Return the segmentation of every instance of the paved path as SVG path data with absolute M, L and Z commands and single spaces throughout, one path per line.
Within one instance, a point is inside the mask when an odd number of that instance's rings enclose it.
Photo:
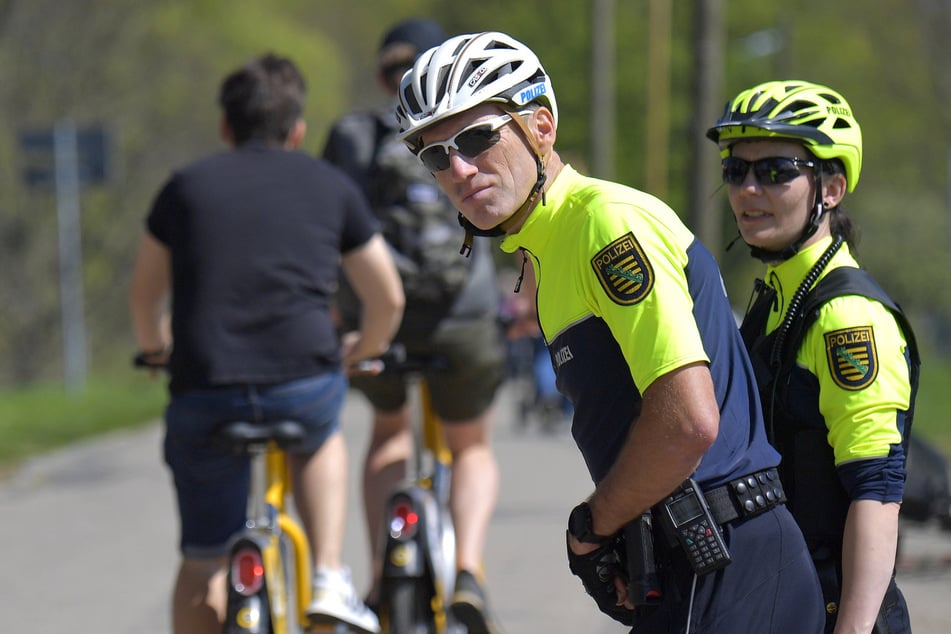
M 168 630 L 168 596 L 177 559 L 173 502 L 167 473 L 160 459 L 160 425 L 154 423 L 137 430 L 123 432 L 35 459 L 0 483 L 0 611 L 4 631 L 35 634 L 87 633 L 94 634 L 166 634 Z M 571 633 L 606 634 L 626 631 L 598 613 L 566 568 L 562 530 L 568 510 L 592 488 L 571 438 L 516 431 L 509 399 L 502 396 L 495 439 L 503 480 L 502 495 L 491 529 L 487 566 L 492 605 L 507 634 Z M 912 606 L 915 634 L 947 634 L 951 629 L 951 534 L 911 526 L 906 532 L 906 551 L 915 569 L 901 575 L 900 583 Z M 365 587 L 367 565 L 363 526 L 352 503 L 345 554 L 359 588 Z M 347 435 L 353 449 L 351 471 L 356 472 L 366 439 L 366 404 L 354 395 L 347 403 Z

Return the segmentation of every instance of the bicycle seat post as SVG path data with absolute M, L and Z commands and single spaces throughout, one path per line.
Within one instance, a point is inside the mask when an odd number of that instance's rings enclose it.
M 416 480 L 429 472 L 425 447 L 424 429 L 421 423 L 421 417 L 423 413 L 423 392 L 425 388 L 422 375 L 418 372 L 407 372 L 405 376 L 409 392 L 409 400 L 412 424 L 411 431 L 414 437 L 414 452 L 412 464 L 413 471 L 406 474 L 409 479 Z
M 250 462 L 249 485 L 249 490 L 247 506 L 247 514 L 248 528 L 272 528 L 274 521 L 274 509 L 270 509 L 265 499 L 267 482 L 266 478 L 267 472 L 266 459 L 267 447 L 266 443 L 252 442 L 246 447 Z

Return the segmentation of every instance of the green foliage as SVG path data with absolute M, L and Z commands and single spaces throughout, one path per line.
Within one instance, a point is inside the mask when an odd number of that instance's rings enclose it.
M 202 154 L 220 149 L 216 92 L 224 74 L 265 49 L 292 56 L 302 67 L 309 87 L 307 151 L 319 152 L 330 123 L 345 110 L 381 100 L 374 74 L 375 55 L 383 33 L 398 19 L 426 14 L 439 20 L 449 34 L 490 29 L 507 31 L 533 47 L 552 76 L 560 109 L 559 150 L 582 170 L 591 165 L 592 96 L 593 9 L 605 5 L 613 11 L 615 95 L 614 179 L 643 188 L 648 165 L 667 155 L 666 200 L 686 218 L 693 154 L 708 151 L 716 170 L 713 144 L 695 148 L 690 141 L 693 127 L 713 123 L 695 121 L 694 84 L 695 3 L 671 2 L 669 99 L 666 103 L 668 149 L 646 147 L 647 132 L 659 124 L 646 116 L 648 101 L 664 96 L 647 92 L 649 45 L 660 34 L 648 32 L 652 0 L 580 2 L 573 0 L 483 0 L 473 3 L 403 0 L 341 3 L 335 0 L 178 0 L 174 2 L 131 3 L 120 0 L 33 0 L 5 3 L 0 22 L 0 176 L 0 386 L 55 381 L 61 371 L 55 201 L 50 189 L 28 189 L 19 176 L 27 158 L 17 144 L 20 131 L 48 128 L 67 116 L 79 127 L 106 124 L 115 141 L 113 179 L 103 187 L 86 188 L 82 200 L 84 291 L 91 363 L 95 372 L 128 357 L 133 345 L 127 316 L 126 289 L 138 234 L 153 196 L 170 171 Z M 738 0 L 723 1 L 724 72 L 719 100 L 755 83 L 780 77 L 799 77 L 831 84 L 848 97 L 864 130 L 865 158 L 860 186 L 845 202 L 863 232 L 861 260 L 906 307 L 929 342 L 940 342 L 951 324 L 949 285 L 948 167 L 951 132 L 951 78 L 945 69 L 950 52 L 951 5 L 907 0 L 882 0 L 869 12 L 866 0 L 801 0 L 794 14 L 783 4 Z M 727 255 L 719 244 L 709 247 L 721 259 L 733 302 L 741 309 L 757 267 L 740 245 Z M 712 191 L 727 241 L 736 233 L 722 192 Z
M 364 3 L 329 0 L 181 0 L 174 2 L 131 3 L 120 0 L 35 0 L 4 3 L 0 24 L 0 196 L 0 385 L 24 387 L 0 392 L 0 463 L 160 414 L 165 389 L 127 368 L 133 345 L 127 316 L 126 289 L 138 234 L 152 197 L 173 168 L 204 153 L 220 149 L 216 92 L 223 75 L 252 56 L 269 49 L 296 59 L 309 81 L 307 151 L 318 152 L 330 123 L 345 110 L 382 99 L 374 78 L 374 58 L 383 33 L 399 18 L 428 15 L 440 21 L 449 34 L 492 29 L 508 32 L 534 47 L 553 79 L 560 109 L 559 150 L 582 169 L 591 162 L 591 53 L 594 40 L 592 10 L 601 3 L 570 0 L 483 0 L 472 4 L 430 0 L 379 0 Z M 949 367 L 938 344 L 951 328 L 948 174 L 951 123 L 951 77 L 947 71 L 951 9 L 945 3 L 880 0 L 870 12 L 867 0 L 801 0 L 792 13 L 785 4 L 742 0 L 723 0 L 725 70 L 721 98 L 768 79 L 797 77 L 831 84 L 848 97 L 864 130 L 865 159 L 860 187 L 845 203 L 863 231 L 860 259 L 909 311 L 926 354 L 915 429 L 951 453 Z M 56 382 L 60 370 L 55 201 L 50 190 L 27 189 L 19 175 L 26 159 L 17 143 L 20 131 L 47 128 L 67 116 L 80 127 L 103 123 L 115 134 L 114 178 L 104 187 L 85 189 L 82 202 L 85 303 L 93 377 L 83 395 L 64 395 Z M 647 128 L 647 88 L 650 0 L 616 0 L 603 4 L 612 7 L 615 48 L 615 179 L 641 188 L 657 149 L 646 147 Z M 665 197 L 676 210 L 686 210 L 691 156 L 690 128 L 698 106 L 692 100 L 695 3 L 677 2 L 671 8 L 668 190 Z M 741 244 L 727 254 L 714 244 L 734 306 L 743 310 L 759 265 Z M 724 191 L 712 191 L 726 241 L 736 234 Z M 713 144 L 698 149 L 715 156 Z
M 951 427 L 948 423 L 948 412 L 951 412 L 951 391 L 947 390 L 951 382 L 951 364 L 934 354 L 929 354 L 929 350 L 923 350 L 922 376 L 916 403 L 916 411 L 913 424 L 913 432 L 931 441 L 947 455 L 951 456 Z

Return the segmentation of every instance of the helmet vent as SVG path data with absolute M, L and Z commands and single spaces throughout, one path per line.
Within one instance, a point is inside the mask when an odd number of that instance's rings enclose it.
M 477 71 L 485 65 L 485 58 L 473 58 L 465 67 L 461 75 L 467 82 L 471 82 L 474 75 Z M 485 79 L 484 76 L 475 83 L 483 83 Z
M 412 84 L 405 84 L 402 91 L 403 101 L 406 105 L 409 112 L 417 112 L 421 109 L 420 105 L 413 92 Z
M 851 123 L 846 120 L 841 118 L 837 118 L 833 127 L 839 129 L 848 129 L 852 127 Z
M 748 113 L 757 117 L 761 117 L 765 118 L 769 116 L 769 114 L 779 103 L 773 98 L 768 98 L 766 101 L 759 105 L 759 107 L 754 110 L 750 107 Z M 732 114 L 738 120 L 746 119 L 746 114 L 739 110 Z M 751 103 L 751 107 L 755 102 L 755 98 Z
M 496 39 L 486 46 L 486 50 L 516 50 L 514 47 L 506 43 Z
M 439 71 L 436 94 L 444 94 L 446 91 L 449 78 L 449 67 L 441 67 Z
M 796 101 L 788 105 L 784 110 L 784 114 L 793 114 L 810 109 L 815 109 L 815 104 L 811 102 L 804 100 L 799 100 L 801 101 Z M 811 121 L 809 124 L 813 124 Z
M 509 63 L 495 70 L 484 79 L 484 83 L 489 84 L 493 83 L 501 77 L 514 73 L 521 64 L 519 63 Z

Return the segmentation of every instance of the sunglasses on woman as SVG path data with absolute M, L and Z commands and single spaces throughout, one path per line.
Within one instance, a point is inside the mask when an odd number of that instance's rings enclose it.
M 512 116 L 508 114 L 503 114 L 487 120 L 480 121 L 464 128 L 448 140 L 428 144 L 417 153 L 419 160 L 432 172 L 442 171 L 450 167 L 450 149 L 454 149 L 467 158 L 474 158 L 498 143 L 501 137 L 500 128 L 511 120 Z
M 801 175 L 800 167 L 815 168 L 814 162 L 794 157 L 768 157 L 752 161 L 747 161 L 733 156 L 722 159 L 722 176 L 723 182 L 729 185 L 739 186 L 743 184 L 751 167 L 755 178 L 760 186 L 778 185 L 790 182 Z

